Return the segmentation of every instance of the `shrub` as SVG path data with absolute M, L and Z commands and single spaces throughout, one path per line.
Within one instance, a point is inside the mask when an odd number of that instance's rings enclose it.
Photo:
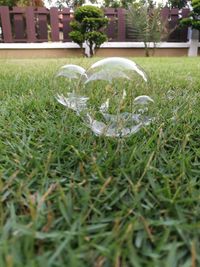
M 103 12 L 100 8 L 93 6 L 87 5 L 89 6 L 84 6 L 77 8 L 74 14 L 74 20 L 70 24 L 72 28 L 73 31 L 69 33 L 70 38 L 82 48 L 85 41 L 88 46 L 89 46 L 90 54 L 90 56 L 93 56 L 96 49 L 100 47 L 101 44 L 105 42 L 107 38 L 106 34 L 102 32 L 102 31 L 108 23 L 108 19 L 105 17 Z
M 190 17 L 189 18 L 185 18 L 180 21 L 180 24 L 183 26 L 188 26 L 193 28 L 194 29 L 200 30 L 200 0 L 193 0 L 191 4 L 192 4 L 193 11 L 190 13 Z
M 34 1 L 26 0 L 0 0 L 0 6 L 9 6 L 7 7 L 11 8 L 15 6 L 25 7 L 28 6 L 40 7 L 44 6 L 43 0 L 32 0 Z
M 177 8 L 181 9 L 187 5 L 187 0 L 169 0 L 168 3 L 168 5 L 172 8 Z
M 16 6 L 17 2 L 17 0 L 0 0 L 0 6 L 8 6 L 9 7 Z

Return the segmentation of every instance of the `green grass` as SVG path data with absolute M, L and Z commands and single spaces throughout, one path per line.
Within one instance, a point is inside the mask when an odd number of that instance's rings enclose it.
M 0 60 L 0 189 L 1 193 L 0 210 L 0 267 L 7 267 L 113 267 L 196 267 L 200 266 L 200 115 L 200 58 L 136 58 L 135 60 L 149 73 L 152 84 L 150 95 L 155 101 L 156 122 L 127 139 L 121 144 L 119 140 L 94 136 L 75 114 L 57 103 L 54 97 L 55 89 L 51 87 L 53 75 L 62 64 L 73 63 L 87 67 L 97 59 L 28 60 Z M 174 98 L 170 100 L 167 96 L 169 90 L 174 91 Z

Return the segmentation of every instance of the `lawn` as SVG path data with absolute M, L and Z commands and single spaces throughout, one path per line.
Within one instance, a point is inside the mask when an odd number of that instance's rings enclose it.
M 152 124 L 126 139 L 122 143 L 119 139 L 95 136 L 72 111 L 66 109 L 55 100 L 56 91 L 52 84 L 53 76 L 59 66 L 69 63 L 89 67 L 96 59 L 7 60 L 0 60 L 0 67 L 0 181 L 1 200 L 0 205 L 0 267 L 113 267 L 200 267 L 200 89 L 200 58 L 138 58 L 134 59 L 149 73 L 152 86 L 149 93 L 155 102 L 156 119 Z

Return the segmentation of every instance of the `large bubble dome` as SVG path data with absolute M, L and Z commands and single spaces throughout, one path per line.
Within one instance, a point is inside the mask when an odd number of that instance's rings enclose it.
M 149 125 L 152 121 L 151 108 L 154 102 L 152 98 L 148 95 L 149 91 L 149 83 L 146 73 L 134 62 L 128 59 L 116 57 L 112 57 L 101 60 L 93 64 L 88 70 L 76 65 L 66 65 L 60 68 L 54 79 L 54 84 L 57 95 L 56 97 L 59 103 L 74 111 L 77 115 L 81 117 L 84 123 L 97 135 L 102 135 L 110 137 L 122 137 L 129 136 L 137 132 L 143 127 Z

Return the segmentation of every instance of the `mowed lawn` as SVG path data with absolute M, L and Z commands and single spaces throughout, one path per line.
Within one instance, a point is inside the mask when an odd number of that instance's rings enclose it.
M 55 100 L 56 89 L 52 86 L 53 76 L 59 67 L 65 64 L 78 64 L 86 68 L 99 59 L 65 59 L 25 60 L 0 60 L 0 197 L 0 267 L 150 267 L 200 267 L 200 58 L 135 58 L 136 62 L 146 70 L 151 80 L 149 94 L 154 100 L 155 121 L 136 134 L 123 140 L 95 136 L 72 111 L 66 109 Z

